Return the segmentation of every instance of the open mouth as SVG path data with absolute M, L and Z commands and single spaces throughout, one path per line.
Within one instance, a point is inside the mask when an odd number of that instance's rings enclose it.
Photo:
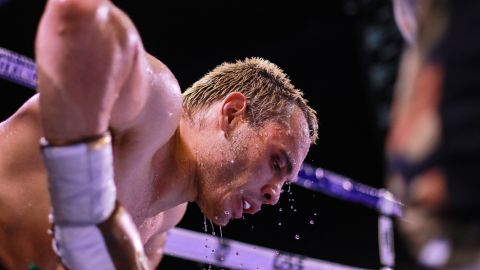
M 242 202 L 243 200 L 243 210 L 246 210 L 247 211 L 251 209 L 252 205 L 245 200 L 243 198 Z

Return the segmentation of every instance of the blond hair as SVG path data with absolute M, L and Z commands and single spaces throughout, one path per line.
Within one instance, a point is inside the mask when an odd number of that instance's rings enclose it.
M 220 65 L 196 82 L 183 93 L 183 108 L 186 115 L 191 118 L 195 113 L 224 98 L 230 93 L 235 91 L 240 92 L 246 96 L 247 100 L 247 118 L 252 126 L 257 126 L 269 120 L 275 120 L 279 121 L 289 115 L 294 105 L 298 106 L 302 111 L 308 124 L 310 138 L 312 143 L 316 142 L 318 135 L 318 126 L 316 112 L 308 105 L 308 101 L 303 97 L 303 93 L 292 85 L 289 79 L 283 71 L 279 67 L 272 63 L 261 58 L 249 58 L 233 63 L 224 63 Z

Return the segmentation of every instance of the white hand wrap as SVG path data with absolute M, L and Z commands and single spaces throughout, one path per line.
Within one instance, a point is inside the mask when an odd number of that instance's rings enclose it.
M 115 207 L 116 195 L 116 190 L 113 178 L 113 162 L 111 138 L 108 134 L 87 143 L 80 143 L 63 146 L 50 146 L 45 140 L 41 141 L 43 157 L 48 173 L 49 190 L 53 209 L 54 235 L 54 247 L 57 253 L 61 258 L 64 265 L 71 269 L 78 270 L 103 269 L 109 270 L 115 268 L 101 232 L 96 225 L 106 220 L 112 213 Z
M 90 143 L 81 143 L 64 146 L 58 146 L 44 145 L 42 148 L 43 157 L 48 173 L 49 190 L 53 207 L 54 221 L 56 225 L 95 225 L 107 219 L 115 208 L 116 192 L 113 176 L 113 161 L 111 139 L 110 135 L 106 135 Z
M 55 226 L 54 231 L 54 247 L 57 253 L 61 258 L 64 265 L 68 268 L 74 270 L 89 270 L 93 269 L 114 270 L 115 268 L 100 231 L 96 225 L 90 225 L 88 226 Z

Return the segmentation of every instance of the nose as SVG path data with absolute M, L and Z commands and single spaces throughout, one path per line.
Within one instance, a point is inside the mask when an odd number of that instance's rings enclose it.
M 276 204 L 279 200 L 281 192 L 280 193 L 281 187 L 280 185 L 275 185 L 269 184 L 262 187 L 261 191 L 263 198 L 263 203 L 272 205 Z

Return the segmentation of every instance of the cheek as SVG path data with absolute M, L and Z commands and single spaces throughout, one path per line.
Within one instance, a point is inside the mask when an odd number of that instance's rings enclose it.
M 269 178 L 270 171 L 268 166 L 268 162 L 267 162 L 263 159 L 258 159 L 256 160 L 252 160 L 244 171 L 243 176 L 244 186 L 247 186 L 251 188 L 263 186 L 265 183 Z

